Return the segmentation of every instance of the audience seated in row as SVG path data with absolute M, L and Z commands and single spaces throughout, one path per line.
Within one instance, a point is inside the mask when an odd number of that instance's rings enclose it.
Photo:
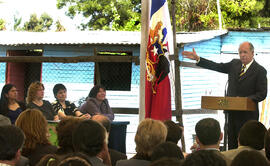
M 0 165 L 4 165 L 8 166 L 9 165 L 24 166 L 28 165 L 28 160 L 22 160 L 21 157 L 21 151 L 20 151 L 23 146 L 24 142 L 24 135 L 21 129 L 13 125 L 2 125 L 4 126 L 0 126 Z
M 180 160 L 176 158 L 166 157 L 164 157 L 151 163 L 149 166 L 182 166 L 182 165 L 184 161 L 185 160 Z
M 229 166 L 231 161 L 231 160 L 222 155 L 219 149 L 220 145 L 220 143 L 223 137 L 223 133 L 221 132 L 220 125 L 218 121 L 212 118 L 206 118 L 201 120 L 196 124 L 195 128 L 196 136 L 196 141 L 198 145 L 197 149 L 196 150 L 212 151 L 218 155 L 226 161 L 227 166 Z
M 255 150 L 250 150 L 244 150 L 237 154 L 233 160 L 231 164 L 231 166 L 269 166 L 269 162 L 267 160 L 259 151 Z
M 172 158 L 176 158 L 180 160 L 184 159 L 184 157 L 181 149 L 175 143 L 167 141 L 168 142 L 164 142 L 158 145 L 154 148 L 151 156 L 151 160 L 152 162 L 160 159 L 164 157 Z
M 171 120 L 168 120 L 164 121 L 165 126 L 166 124 L 167 130 L 167 134 L 166 141 L 170 141 L 176 143 L 174 144 L 178 144 L 179 140 L 182 138 L 183 132 L 183 127 L 181 127 L 177 124 Z
M 84 121 L 80 123 L 73 133 L 72 138 L 73 145 L 75 152 L 80 152 L 86 154 L 88 157 L 88 161 L 90 161 L 91 165 L 96 166 L 100 166 L 111 165 L 110 156 L 108 150 L 108 136 L 106 130 L 102 125 L 95 121 L 91 120 L 84 120 Z
M 150 119 L 146 119 L 142 121 L 141 121 L 137 129 L 136 135 L 135 136 L 136 152 L 137 152 L 135 156 L 128 160 L 121 160 L 116 163 L 116 166 L 135 166 L 139 165 L 142 166 L 146 166 L 150 164 L 150 161 L 152 153 L 154 148 L 165 141 L 167 134 L 167 129 L 165 125 L 161 121 Z
M 245 150 L 256 150 L 262 154 L 264 157 L 265 155 L 265 153 L 263 149 L 264 147 L 264 140 L 265 134 L 267 130 L 264 125 L 260 122 L 253 120 L 249 120 L 251 121 L 247 121 L 241 128 L 239 133 L 238 142 L 239 145 L 237 149 L 233 149 L 226 151 L 222 152 L 223 156 L 224 155 L 231 160 L 233 160 L 238 153 Z
M 225 166 L 227 165 L 226 162 L 222 156 L 215 152 L 217 151 L 214 150 L 199 150 L 197 151 L 192 153 L 187 156 L 183 164 L 183 166 Z
M 56 84 L 53 89 L 53 92 L 54 96 L 56 99 L 57 100 L 52 103 L 53 109 L 53 111 L 58 114 L 59 118 L 59 119 L 63 119 L 68 116 L 74 116 L 79 117 L 83 119 L 89 119 L 91 116 L 89 114 L 85 114 L 81 113 L 79 109 L 78 109 L 74 103 L 67 100 L 66 101 L 67 95 L 67 91 L 66 87 L 62 84 Z
M 24 133 L 25 137 L 25 141 L 24 145 L 22 149 L 22 155 L 26 156 L 29 160 L 30 162 L 30 166 L 35 166 L 42 157 L 47 154 L 55 153 L 57 149 L 57 147 L 51 145 L 48 139 L 49 135 L 47 127 L 47 122 L 41 111 L 40 111 L 36 109 L 28 109 L 26 110 L 20 114 L 15 123 L 15 125 L 21 129 Z
M 16 120 L 20 113 L 26 109 L 26 107 L 24 103 L 17 100 L 18 94 L 16 87 L 12 84 L 7 84 L 3 86 L 1 94 L 0 105 L 0 114 L 1 114 L 9 118 L 12 124 L 14 124 Z
M 30 85 L 28 88 L 26 100 L 27 106 L 27 108 L 34 108 L 40 110 L 43 114 L 47 120 L 52 120 L 56 121 L 60 119 L 59 118 L 56 112 L 53 111 L 53 108 L 50 102 L 46 100 L 43 100 L 44 94 L 44 85 L 41 83 L 37 81 L 30 84 Z
M 112 166 L 115 166 L 117 161 L 119 160 L 123 160 L 128 158 L 127 157 L 126 154 L 120 152 L 116 150 L 109 148 L 109 152 Z M 103 115 L 99 114 L 101 115 L 96 115 L 92 116 L 92 120 L 96 121 L 103 125 L 105 128 L 108 134 L 109 135 L 111 127 L 111 123 L 109 119 L 104 115 Z

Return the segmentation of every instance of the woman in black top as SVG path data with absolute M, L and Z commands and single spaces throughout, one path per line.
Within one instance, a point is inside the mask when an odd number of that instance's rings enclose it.
M 21 112 L 25 110 L 25 104 L 22 102 L 17 101 L 17 94 L 18 96 L 17 90 L 15 86 L 16 85 L 10 84 L 6 84 L 2 89 L 0 103 L 0 114 L 1 114 L 9 118 L 12 124 L 14 124 L 17 118 Z
M 62 84 L 56 84 L 53 89 L 53 92 L 56 99 L 52 104 L 54 112 L 57 114 L 58 114 L 59 118 L 62 119 L 66 117 L 67 116 L 73 116 L 80 117 L 84 119 L 89 119 L 91 116 L 88 114 L 82 114 L 79 110 L 74 103 L 71 102 L 66 100 L 67 95 L 67 91 L 66 87 Z
M 58 116 L 53 110 L 53 108 L 50 102 L 46 100 L 43 100 L 44 94 L 44 85 L 38 81 L 36 82 L 31 83 L 28 89 L 26 101 L 27 101 L 27 108 L 35 108 L 41 111 L 47 120 L 52 120 L 56 121 L 59 120 Z

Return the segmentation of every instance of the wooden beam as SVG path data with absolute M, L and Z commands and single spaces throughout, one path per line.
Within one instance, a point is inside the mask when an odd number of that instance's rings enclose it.
M 217 112 L 217 110 L 200 109 L 183 109 L 183 113 L 184 115 L 197 114 L 216 114 Z M 113 112 L 116 114 L 138 114 L 139 110 L 138 108 L 112 108 Z M 178 116 L 176 115 L 179 113 L 174 110 L 172 110 L 172 116 Z
M 26 63 L 35 63 L 50 62 L 69 63 L 88 62 L 133 62 L 138 63 L 139 61 L 139 57 L 137 56 L 86 56 L 66 57 L 52 57 L 34 56 L 10 56 L 6 57 L 0 57 L 0 62 L 7 62 Z

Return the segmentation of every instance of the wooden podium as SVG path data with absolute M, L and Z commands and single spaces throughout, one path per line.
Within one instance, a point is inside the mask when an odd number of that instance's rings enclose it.
M 238 111 L 255 111 L 256 109 L 256 105 L 250 98 L 244 97 L 225 97 L 207 96 L 202 96 L 201 101 L 201 108 L 215 110 L 219 110 Z
M 206 96 L 202 96 L 201 101 L 201 108 L 213 110 L 227 110 L 223 112 L 225 113 L 224 135 L 224 143 L 223 150 L 226 151 L 227 149 L 227 145 L 228 133 L 227 135 L 228 127 L 228 111 L 255 111 L 256 109 L 256 105 L 250 98 L 244 97 L 226 97 Z

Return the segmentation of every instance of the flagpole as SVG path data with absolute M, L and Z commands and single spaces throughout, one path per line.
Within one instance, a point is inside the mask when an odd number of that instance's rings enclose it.
M 140 90 L 139 99 L 140 103 L 139 108 L 139 121 L 141 121 L 144 119 L 145 115 L 145 82 L 146 64 L 145 60 L 146 58 L 146 50 L 148 39 L 148 34 L 149 24 L 148 26 L 149 20 L 149 0 L 141 0 L 142 9 L 141 12 L 141 35 L 140 54 Z
M 177 0 L 173 0 L 171 1 L 172 5 L 172 14 L 173 26 L 173 35 L 174 53 L 174 58 L 175 76 L 175 104 L 176 118 L 180 125 L 183 126 L 183 119 L 182 117 L 183 113 L 181 95 L 181 88 L 180 69 L 180 63 L 178 55 L 179 54 L 179 50 L 177 46 L 176 35 L 176 28 L 175 9 L 175 1 Z M 183 133 L 181 140 L 182 147 L 182 151 L 184 152 L 186 151 L 185 144 L 184 134 Z

